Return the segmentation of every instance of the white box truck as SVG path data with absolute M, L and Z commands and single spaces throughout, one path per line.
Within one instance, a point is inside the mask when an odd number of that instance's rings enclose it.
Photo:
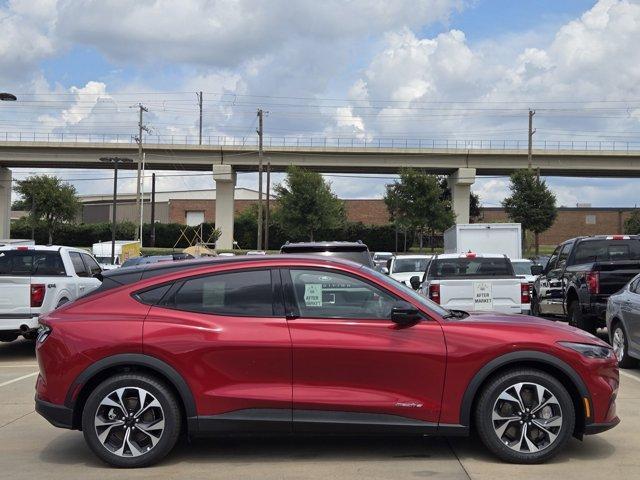
M 444 252 L 448 254 L 473 252 L 479 254 L 504 254 L 511 259 L 522 259 L 521 228 L 521 223 L 476 223 L 474 224 L 457 224 L 444 231 Z

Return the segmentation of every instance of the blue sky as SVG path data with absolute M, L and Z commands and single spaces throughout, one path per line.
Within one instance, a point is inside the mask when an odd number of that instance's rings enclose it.
M 145 0 L 130 3 L 111 0 L 16 0 L 0 2 L 0 90 L 19 92 L 22 102 L 0 111 L 0 132 L 117 133 L 126 137 L 135 132 L 136 114 L 130 106 L 142 101 L 149 106 L 148 123 L 158 135 L 195 135 L 197 113 L 194 91 L 205 90 L 205 136 L 253 136 L 256 108 L 263 107 L 271 112 L 266 121 L 267 134 L 292 137 L 407 138 L 526 140 L 526 109 L 536 107 L 536 141 L 640 141 L 640 83 L 637 79 L 640 54 L 635 44 L 640 36 L 640 3 L 636 0 L 563 1 L 451 0 L 381 0 L 273 1 Z M 548 179 L 561 204 L 590 203 L 603 206 L 635 206 L 635 179 Z M 331 176 L 335 191 L 344 198 L 380 197 L 389 178 L 352 180 Z M 480 178 L 473 187 L 485 205 L 498 205 L 507 192 L 507 178 Z M 79 192 L 109 191 L 108 174 L 55 170 L 62 178 L 95 178 L 104 175 L 104 180 L 75 182 Z M 164 178 L 161 189 L 212 188 L 211 178 Z M 240 175 L 241 186 L 256 187 L 255 174 Z M 124 178 L 121 189 L 135 190 L 133 182 Z M 15 170 L 16 179 L 30 172 Z M 425 105 L 438 109 L 424 114 Z

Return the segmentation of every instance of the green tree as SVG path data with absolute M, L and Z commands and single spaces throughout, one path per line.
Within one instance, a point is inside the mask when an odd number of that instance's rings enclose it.
M 557 216 L 556 197 L 548 188 L 545 181 L 539 179 L 533 170 L 527 169 L 514 172 L 511 176 L 510 190 L 512 195 L 504 200 L 502 204 L 507 214 L 513 221 L 521 224 L 523 229 L 533 232 L 535 237 L 535 248 L 536 256 L 539 252 L 539 234 L 550 228 L 553 224 Z
M 640 209 L 634 209 L 629 218 L 626 219 L 624 223 L 624 233 L 634 235 L 640 234 Z
M 391 221 L 396 223 L 400 227 L 413 230 L 419 237 L 420 250 L 422 248 L 424 235 L 428 234 L 432 237 L 436 231 L 442 231 L 454 224 L 455 220 L 450 201 L 444 199 L 444 193 L 437 176 L 428 174 L 416 169 L 407 168 L 400 171 L 400 179 L 391 184 L 387 185 L 384 199 L 391 216 Z
M 14 189 L 21 197 L 23 207 L 28 207 L 30 224 L 34 227 L 40 223 L 44 224 L 47 231 L 49 243 L 53 243 L 53 236 L 55 232 L 62 223 L 74 221 L 80 208 L 80 204 L 77 197 L 75 187 L 54 176 L 36 175 L 17 181 Z
M 469 214 L 470 222 L 475 222 L 480 218 L 481 214 L 480 210 L 481 206 L 480 199 L 478 195 L 472 192 L 471 191 L 469 202 Z M 441 176 L 438 181 L 439 185 L 443 192 L 441 199 L 445 201 L 451 202 L 452 199 L 451 194 L 451 190 L 449 186 L 447 181 L 447 177 Z
M 346 217 L 344 204 L 331 190 L 331 185 L 319 173 L 292 166 L 287 169 L 287 177 L 283 183 L 275 186 L 278 208 L 274 215 L 274 220 L 278 222 L 285 231 L 289 232 L 292 237 L 307 238 L 313 242 L 316 231 L 337 228 L 344 224 Z

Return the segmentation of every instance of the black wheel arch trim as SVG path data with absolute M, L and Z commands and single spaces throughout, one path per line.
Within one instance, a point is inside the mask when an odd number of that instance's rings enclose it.
M 94 377 L 107 369 L 120 366 L 145 367 L 156 371 L 165 377 L 177 391 L 180 396 L 185 409 L 186 417 L 193 417 L 197 416 L 196 406 L 194 398 L 190 388 L 182 376 L 171 366 L 158 358 L 143 354 L 116 354 L 102 359 L 92 364 L 79 374 L 70 387 L 65 400 L 65 405 L 69 408 L 75 408 L 74 394 Z
M 507 365 L 518 362 L 533 362 L 544 363 L 556 368 L 566 375 L 571 381 L 582 397 L 590 398 L 589 392 L 584 382 L 578 373 L 568 364 L 562 360 L 550 354 L 537 351 L 521 351 L 508 353 L 494 359 L 483 366 L 475 375 L 469 383 L 463 396 L 460 409 L 460 424 L 464 426 L 470 426 L 471 412 L 472 406 L 480 387 L 487 378 L 493 373 L 499 369 Z

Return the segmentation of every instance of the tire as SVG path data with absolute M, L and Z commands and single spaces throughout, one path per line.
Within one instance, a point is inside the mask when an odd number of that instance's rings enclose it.
M 568 324 L 585 331 L 594 335 L 597 333 L 597 328 L 596 324 L 594 320 L 584 316 L 580 308 L 578 301 L 574 300 L 569 304 L 568 311 Z
M 17 339 L 18 337 L 18 333 L 0 333 L 0 342 L 11 342 Z
M 539 317 L 541 316 L 540 311 L 540 306 L 539 304 L 537 295 L 535 293 L 532 295 L 531 302 L 531 315 L 534 316 Z
M 118 374 L 105 380 L 92 391 L 85 404 L 82 416 L 82 428 L 85 440 L 92 451 L 102 460 L 108 464 L 117 467 L 133 468 L 149 466 L 162 460 L 173 448 L 179 436 L 182 422 L 182 414 L 176 398 L 170 389 L 162 382 L 149 374 Z M 140 412 L 140 399 L 146 407 Z M 140 414 L 136 421 L 136 411 Z M 125 407 L 127 411 L 123 413 Z
M 541 371 L 529 368 L 512 370 L 496 375 L 482 390 L 477 402 L 474 414 L 475 426 L 482 441 L 489 450 L 502 460 L 510 463 L 531 464 L 541 463 L 555 456 L 572 436 L 575 425 L 575 411 L 572 399 L 563 385 L 553 376 Z M 538 387 L 542 387 L 543 397 L 543 407 L 537 410 L 538 400 Z M 521 411 L 518 400 L 524 403 L 525 411 Z M 548 426 L 546 432 L 537 426 Z M 521 385 L 519 395 L 516 389 Z M 510 397 L 517 401 L 506 400 Z M 502 417 L 511 419 L 503 421 Z M 532 410 L 527 413 L 526 408 Z
M 619 368 L 632 368 L 637 365 L 637 361 L 628 355 L 628 338 L 625 330 L 621 322 L 617 321 L 613 326 L 611 336 L 613 349 L 617 359 Z

